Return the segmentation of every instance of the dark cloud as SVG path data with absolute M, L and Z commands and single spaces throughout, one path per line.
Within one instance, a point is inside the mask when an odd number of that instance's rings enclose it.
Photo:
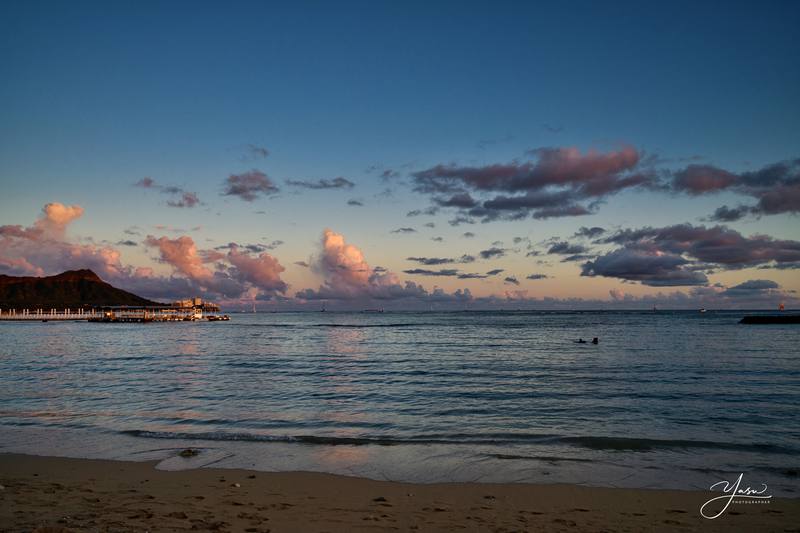
M 753 294 L 773 291 L 778 289 L 781 287 L 777 283 L 771 280 L 765 280 L 759 279 L 757 280 L 749 280 L 738 285 L 726 289 L 722 294 L 725 296 L 733 297 L 752 296 Z
M 442 237 L 438 236 L 434 237 L 431 237 L 431 240 L 437 242 L 443 242 L 444 240 Z
M 197 195 L 194 192 L 182 191 L 179 198 L 167 201 L 167 205 L 171 207 L 184 208 L 190 208 L 196 206 L 200 201 Z
M 116 245 L 121 246 L 126 246 L 131 247 L 138 246 L 138 243 L 134 241 L 130 240 L 121 240 L 116 243 Z
M 494 247 L 489 248 L 480 252 L 480 256 L 484 259 L 489 259 L 503 257 L 506 253 L 505 249 Z
M 269 195 L 278 192 L 278 187 L 274 185 L 267 175 L 260 171 L 256 170 L 251 171 L 236 175 L 232 174 L 225 180 L 223 195 L 236 196 L 243 200 L 250 202 L 262 195 Z
M 364 206 L 364 203 L 361 201 L 355 199 L 351 199 L 347 201 L 347 205 L 354 206 Z
M 315 181 L 299 180 L 287 180 L 286 183 L 291 186 L 295 187 L 311 189 L 352 189 L 356 184 L 345 178 L 340 176 L 333 179 L 320 179 Z
M 733 208 L 729 208 L 726 204 L 716 209 L 713 214 L 709 218 L 710 221 L 723 222 L 730 222 L 739 220 L 745 217 L 751 213 L 751 207 L 743 205 Z
M 407 260 L 417 262 L 421 264 L 430 266 L 432 265 L 451 264 L 455 262 L 455 260 L 451 258 L 442 258 L 412 257 L 408 257 Z
M 537 280 L 546 279 L 549 277 L 548 276 L 544 274 L 535 273 L 527 276 L 526 275 L 526 279 L 531 280 Z
M 416 233 L 416 231 L 414 228 L 406 227 L 402 227 L 391 231 L 390 233 L 397 234 L 403 234 Z
M 515 285 L 520 285 L 520 283 L 515 276 L 509 276 L 504 279 L 504 283 Z
M 682 224 L 660 228 L 648 227 L 636 230 L 622 230 L 597 242 L 623 246 L 587 262 L 582 267 L 582 275 L 612 277 L 654 286 L 705 285 L 707 281 L 706 273 L 716 269 L 729 270 L 765 266 L 772 268 L 795 268 L 800 262 L 800 241 L 778 240 L 765 235 L 743 236 L 738 232 L 724 226 L 705 227 Z
M 475 237 L 475 233 L 471 232 L 466 232 L 462 234 L 462 237 L 467 238 L 473 238 Z
M 771 164 L 754 171 L 735 173 L 710 165 L 689 165 L 684 169 L 673 173 L 670 186 L 674 191 L 695 195 L 699 195 L 724 191 L 729 191 L 754 198 L 757 202 L 752 205 L 743 205 L 736 208 L 721 207 L 711 216 L 711 220 L 724 221 L 737 220 L 747 215 L 774 215 L 784 213 L 800 214 L 800 158 Z
M 672 185 L 674 189 L 696 195 L 725 189 L 737 182 L 737 176 L 722 169 L 707 165 L 692 164 L 674 174 Z
M 560 241 L 551 245 L 547 252 L 549 254 L 569 255 L 580 254 L 584 254 L 589 251 L 588 248 L 580 244 L 574 244 L 564 241 Z
M 434 198 L 433 200 L 441 207 L 447 207 L 470 208 L 475 207 L 478 203 L 467 193 L 460 193 L 452 195 L 448 198 Z
M 448 220 L 448 224 L 452 226 L 458 226 L 462 224 L 475 224 L 476 222 L 474 218 L 463 216 L 456 216 L 455 218 Z
M 595 239 L 606 233 L 605 229 L 601 227 L 590 227 L 582 226 L 578 231 L 574 233 L 573 237 L 578 238 Z
M 576 254 L 570 255 L 562 258 L 560 262 L 572 262 L 583 261 L 591 258 L 594 256 L 587 254 Z
M 492 276 L 497 275 L 505 271 L 503 270 L 505 269 L 494 269 L 487 272 L 486 273 L 487 276 Z
M 528 152 L 535 160 L 474 167 L 441 164 L 412 174 L 414 191 L 431 195 L 439 205 L 458 209 L 460 215 L 452 220 L 457 223 L 464 223 L 473 218 L 481 218 L 484 222 L 501 219 L 512 220 L 528 217 L 543 218 L 589 214 L 595 209 L 599 200 L 625 189 L 655 184 L 654 172 L 647 168 L 641 154 L 633 147 L 624 147 L 619 150 L 606 153 L 591 151 L 582 155 L 576 148 L 542 148 Z
M 305 261 L 295 261 L 294 264 L 301 267 L 308 268 L 310 265 Z
M 269 156 L 270 152 L 267 148 L 260 146 L 252 144 L 248 144 L 244 147 L 247 153 L 247 157 L 253 159 L 263 159 Z
M 145 177 L 135 183 L 134 186 L 149 189 L 156 190 L 163 194 L 169 195 L 173 197 L 166 202 L 169 207 L 182 208 L 190 208 L 194 207 L 200 203 L 199 198 L 196 193 L 188 191 L 180 187 L 174 186 L 166 186 L 158 184 L 155 180 L 149 177 Z
M 691 262 L 678 255 L 672 254 L 660 254 L 639 250 L 623 248 L 608 253 L 584 264 L 581 272 L 581 276 L 594 276 L 611 277 L 631 281 L 638 281 L 645 285 L 654 286 L 680 286 L 703 285 L 707 284 L 708 280 L 705 274 L 691 269 Z
M 438 213 L 439 208 L 435 206 L 430 207 L 423 210 L 417 209 L 410 211 L 405 215 L 408 217 L 413 217 L 423 215 L 432 216 Z
M 429 222 L 424 224 L 424 227 L 433 228 L 437 227 L 436 226 L 435 223 L 431 222 Z
M 458 275 L 458 279 L 463 279 L 461 280 L 470 279 L 484 279 L 488 277 L 488 275 L 486 275 L 475 273 L 462 273 Z
M 407 274 L 413 275 L 436 276 L 454 277 L 459 275 L 459 271 L 456 269 L 442 269 L 434 271 L 434 270 L 423 269 L 414 269 L 404 270 L 403 272 Z
M 800 261 L 800 241 L 780 240 L 764 235 L 744 236 L 738 232 L 725 226 L 704 227 L 687 224 L 681 224 L 660 228 L 648 227 L 636 230 L 622 230 L 597 242 L 622 245 L 631 248 L 657 253 L 663 252 L 680 255 L 686 255 L 701 263 L 712 264 L 727 269 L 737 269 L 768 264 L 776 266 Z
M 439 258 L 435 257 L 431 258 L 425 257 L 408 257 L 407 260 L 419 263 L 428 266 L 459 263 L 463 264 L 475 262 L 475 258 L 472 256 L 464 254 L 459 258 Z

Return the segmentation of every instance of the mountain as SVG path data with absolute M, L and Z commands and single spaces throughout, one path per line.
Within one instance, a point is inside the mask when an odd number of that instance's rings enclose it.
M 162 305 L 114 287 L 103 281 L 92 270 L 84 269 L 64 272 L 55 276 L 43 277 L 21 277 L 0 275 L 0 308 L 5 309 L 14 308 L 18 309 L 29 308 L 57 309 L 102 306 L 128 305 L 132 306 L 151 305 Z

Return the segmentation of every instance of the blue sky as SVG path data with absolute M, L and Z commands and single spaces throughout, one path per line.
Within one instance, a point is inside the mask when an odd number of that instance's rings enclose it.
M 555 236 L 567 239 L 581 226 L 599 226 L 609 230 L 702 222 L 716 208 L 752 200 L 735 187 L 701 195 L 633 189 L 605 196 L 592 215 L 451 226 L 452 211 L 413 220 L 404 214 L 431 204 L 432 196 L 414 190 L 414 174 L 441 164 L 474 168 L 528 159 L 527 150 L 545 147 L 569 147 L 609 154 L 631 145 L 642 158 L 657 157 L 660 176 L 699 163 L 739 174 L 800 157 L 800 37 L 800 7 L 794 2 L 676 2 L 666 6 L 636 2 L 566 2 L 554 7 L 517 2 L 364 3 L 158 2 L 5 2 L 0 9 L 0 136 L 0 224 L 30 226 L 46 202 L 80 205 L 86 211 L 71 224 L 65 239 L 93 238 L 99 246 L 118 242 L 132 225 L 142 227 L 140 237 L 168 235 L 154 226 L 186 229 L 200 251 L 229 242 L 285 242 L 269 252 L 281 262 L 290 288 L 283 296 L 330 281 L 322 271 L 298 271 L 293 261 L 313 262 L 323 229 L 329 227 L 360 248 L 371 265 L 382 265 L 425 286 L 470 287 L 476 295 L 503 294 L 509 283 L 408 277 L 406 256 L 474 254 L 500 240 L 507 248 L 514 237 L 528 236 L 537 243 Z M 537 296 L 602 298 L 620 279 L 580 276 L 580 265 L 555 265 L 552 277 L 572 281 L 524 286 Z M 763 216 L 744 217 L 726 225 L 745 235 L 761 233 L 783 240 L 798 239 L 795 209 Z M 280 194 L 250 202 L 221 194 L 227 176 L 259 169 L 281 188 Z M 121 250 L 124 265 L 149 265 L 167 276 L 180 275 L 155 247 L 142 244 Z M 144 177 L 196 193 L 202 203 L 188 210 L 166 206 L 169 195 L 132 186 Z M 353 188 L 313 190 L 287 186 L 285 180 L 330 180 L 340 176 L 353 183 Z M 537 268 L 522 253 L 507 253 L 500 265 L 519 279 Z M 715 270 L 728 286 L 763 274 L 750 265 Z M 800 289 L 792 268 L 767 271 L 785 289 Z M 626 292 L 649 294 L 656 289 L 626 280 Z M 254 157 L 250 145 L 269 149 L 268 157 Z M 397 227 L 413 227 L 417 234 L 391 234 Z M 386 181 L 378 175 L 389 168 L 398 174 Z M 468 245 L 460 236 L 467 230 L 477 234 Z M 347 206 L 349 199 L 361 200 L 363 207 Z M 421 229 L 422 222 L 435 222 L 436 228 Z M 795 169 L 785 178 L 792 187 Z

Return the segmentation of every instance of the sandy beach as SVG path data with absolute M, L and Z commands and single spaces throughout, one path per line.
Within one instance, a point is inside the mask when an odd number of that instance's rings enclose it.
M 487 531 L 800 531 L 800 499 L 773 499 L 769 504 L 753 505 L 733 504 L 720 518 L 710 521 L 699 516 L 699 505 L 715 495 L 709 492 L 597 488 L 569 485 L 501 484 L 408 484 L 303 472 L 275 473 L 209 468 L 174 472 L 155 470 L 155 462 L 125 462 L 0 454 L 0 531 L 244 531 L 248 532 L 390 530 L 448 531 L 452 530 Z

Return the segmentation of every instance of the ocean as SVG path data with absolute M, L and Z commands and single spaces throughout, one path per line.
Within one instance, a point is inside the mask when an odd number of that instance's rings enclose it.
M 711 484 L 743 474 L 745 481 L 757 487 L 766 482 L 772 494 L 796 497 L 800 467 L 800 328 L 794 325 L 739 325 L 743 312 L 504 312 L 280 313 L 234 314 L 230 322 L 103 324 L 68 322 L 0 322 L 0 451 L 76 457 L 160 461 L 159 468 L 178 469 L 205 466 L 326 472 L 402 481 L 429 482 L 452 481 L 567 483 L 615 487 L 708 489 Z M 198 447 L 202 453 L 192 458 L 177 457 L 177 450 Z M 598 345 L 574 342 L 599 337 Z

